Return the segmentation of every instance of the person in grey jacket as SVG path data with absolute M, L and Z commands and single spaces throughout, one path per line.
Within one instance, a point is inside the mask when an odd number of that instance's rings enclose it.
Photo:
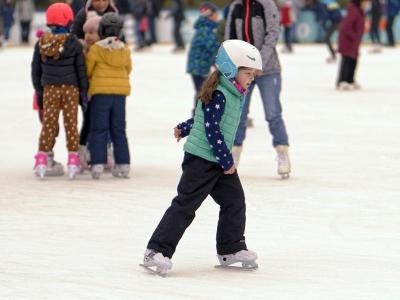
M 289 142 L 284 122 L 282 118 L 282 110 L 280 101 L 281 83 L 281 67 L 276 49 L 276 45 L 280 34 L 280 28 L 279 13 L 276 5 L 273 0 L 235 0 L 231 4 L 225 29 L 225 39 L 240 39 L 252 44 L 260 51 L 263 63 L 263 71 L 255 80 L 248 90 L 234 144 L 235 146 L 232 151 L 235 160 L 235 164 L 238 165 L 243 143 L 245 138 L 246 126 L 251 96 L 255 84 L 258 85 L 264 108 L 265 117 L 269 125 L 269 129 L 273 137 L 272 145 L 276 148 L 278 156 L 278 174 L 287 179 L 291 170 L 290 162 L 288 152 Z
M 31 23 L 32 22 L 35 10 L 34 2 L 31 0 L 17 0 L 15 9 L 17 17 L 20 23 L 21 29 L 21 37 L 22 43 L 29 43 L 29 37 L 30 33 Z

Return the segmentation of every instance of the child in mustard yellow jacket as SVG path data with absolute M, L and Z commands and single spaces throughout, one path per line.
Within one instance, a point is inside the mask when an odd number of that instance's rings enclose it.
M 114 150 L 115 165 L 112 171 L 113 176 L 118 177 L 128 177 L 130 169 L 130 158 L 128 144 L 126 134 L 126 98 L 130 93 L 129 75 L 131 71 L 131 60 L 129 48 L 119 39 L 123 25 L 123 19 L 114 13 L 105 13 L 101 19 L 99 26 L 99 31 L 100 41 L 96 42 L 90 49 L 86 57 L 87 74 L 89 79 L 89 91 L 88 93 L 91 98 L 91 120 L 89 140 L 92 171 L 92 178 L 99 179 L 107 161 L 107 137 L 110 132 Z

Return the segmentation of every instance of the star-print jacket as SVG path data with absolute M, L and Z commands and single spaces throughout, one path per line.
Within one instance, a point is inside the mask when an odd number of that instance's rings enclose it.
M 231 152 L 238 124 L 240 120 L 242 101 L 243 103 L 243 96 L 229 80 L 224 77 L 220 77 L 220 83 L 214 92 L 211 100 L 207 105 L 199 101 L 196 110 L 194 119 L 190 119 L 185 122 L 181 123 L 177 126 L 181 131 L 181 137 L 189 136 L 184 146 L 185 151 L 203 158 L 210 161 L 216 162 L 225 170 L 230 169 L 233 165 L 233 160 Z

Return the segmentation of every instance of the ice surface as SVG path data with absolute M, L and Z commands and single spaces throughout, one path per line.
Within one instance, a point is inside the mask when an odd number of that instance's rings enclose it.
M 363 90 L 356 92 L 338 92 L 333 89 L 338 66 L 325 64 L 327 50 L 322 46 L 297 46 L 293 55 L 281 55 L 283 70 L 282 102 L 291 145 L 290 151 L 293 172 L 290 180 L 282 181 L 277 177 L 275 157 L 258 93 L 254 93 L 250 114 L 256 126 L 248 131 L 239 171 L 246 194 L 247 206 L 246 240 L 250 249 L 259 253 L 259 270 L 252 272 L 232 272 L 216 269 L 215 234 L 219 207 L 210 198 L 206 200 L 181 241 L 172 260 L 174 266 L 167 278 L 151 276 L 139 267 L 148 239 L 174 195 L 179 178 L 183 142 L 177 144 L 173 138 L 173 126 L 190 117 L 193 95 L 192 79 L 185 73 L 185 54 L 171 55 L 169 46 L 159 46 L 148 52 L 133 54 L 132 95 L 128 99 L 128 134 L 132 158 L 132 174 L 129 180 L 115 179 L 109 174 L 94 182 L 87 173 L 70 182 L 67 177 L 37 180 L 32 171 L 40 128 L 36 112 L 32 111 L 32 89 L 30 79 L 31 48 L 6 49 L 0 53 L 0 142 L 1 169 L 0 174 L 0 299 L 324 299 L 400 299 L 400 87 L 399 83 L 400 55 L 399 49 L 386 49 L 382 55 L 372 55 L 363 50 L 357 76 Z M 66 162 L 65 137 L 62 129 L 55 148 L 57 161 Z

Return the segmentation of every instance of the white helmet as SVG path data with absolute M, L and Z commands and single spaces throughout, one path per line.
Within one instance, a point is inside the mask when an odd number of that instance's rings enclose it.
M 233 78 L 236 76 L 239 67 L 244 67 L 253 68 L 258 70 L 262 70 L 262 61 L 260 53 L 257 48 L 250 44 L 244 41 L 240 40 L 228 40 L 223 42 L 218 51 L 216 59 L 216 67 L 223 75 L 229 79 Z

